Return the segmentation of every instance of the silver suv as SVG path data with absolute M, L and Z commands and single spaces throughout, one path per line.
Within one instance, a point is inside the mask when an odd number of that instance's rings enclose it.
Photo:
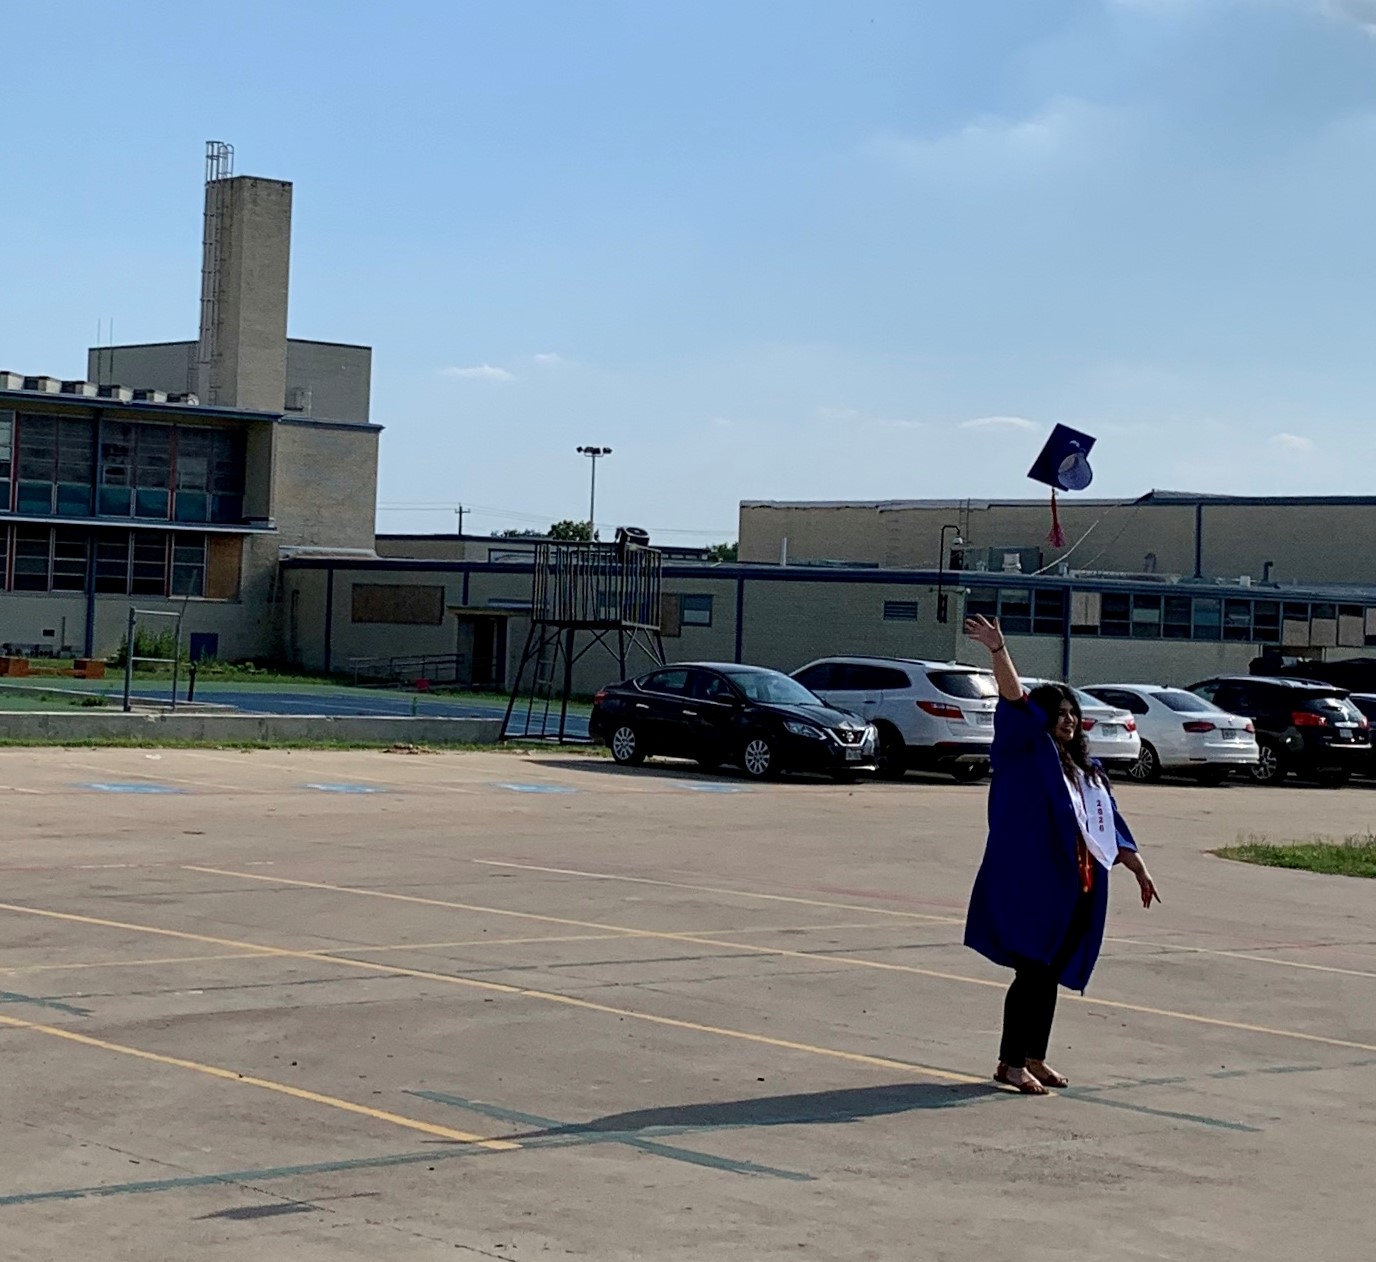
M 877 728 L 879 734 L 878 775 L 899 778 L 910 768 L 945 771 L 961 782 L 974 782 L 987 774 L 998 690 L 991 672 L 958 663 L 909 659 L 850 656 L 819 659 L 794 672 L 793 678 L 834 708 L 860 715 Z

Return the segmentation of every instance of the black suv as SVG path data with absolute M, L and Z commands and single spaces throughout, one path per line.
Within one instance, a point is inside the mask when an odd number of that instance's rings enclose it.
M 1316 681 L 1275 677 L 1225 676 L 1196 683 L 1189 689 L 1226 711 L 1249 718 L 1254 722 L 1261 758 L 1249 771 L 1255 782 L 1276 785 L 1292 773 L 1331 786 L 1343 785 L 1356 770 L 1364 770 L 1372 750 L 1368 718 L 1355 706 L 1346 690 Z
M 709 771 L 729 762 L 740 766 L 750 779 L 764 780 L 792 770 L 828 772 L 842 779 L 859 770 L 874 771 L 878 744 L 877 731 L 862 718 L 830 707 L 789 676 L 767 668 L 722 663 L 683 663 L 667 666 L 600 690 L 595 699 L 589 725 L 590 737 L 607 745 L 617 763 L 632 767 L 653 754 L 692 759 Z

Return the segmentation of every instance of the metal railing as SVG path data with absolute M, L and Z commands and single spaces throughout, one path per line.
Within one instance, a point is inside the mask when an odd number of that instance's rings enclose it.
M 348 670 L 356 687 L 366 684 L 403 684 L 422 680 L 428 683 L 459 683 L 460 668 L 466 660 L 464 654 L 449 654 L 405 655 L 386 657 L 356 657 L 348 659 Z

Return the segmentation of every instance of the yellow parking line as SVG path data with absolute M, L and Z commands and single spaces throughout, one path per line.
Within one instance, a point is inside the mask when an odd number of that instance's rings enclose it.
M 167 957 L 126 960 L 110 960 L 11 966 L 0 969 L 0 974 L 9 975 L 54 971 L 77 971 L 91 969 L 169 965 L 255 958 L 261 958 L 261 953 L 253 951 L 222 954 L 209 954 L 190 957 Z
M 896 1070 L 959 1083 L 985 1083 L 987 1079 L 914 1063 L 786 1040 L 724 1027 L 717 1027 L 605 1004 L 568 995 L 461 976 L 324 954 L 320 952 L 291 949 L 220 938 L 208 935 L 20 905 L 0 903 L 0 910 L 89 925 L 157 935 L 259 952 L 264 955 L 310 960 L 389 975 L 414 978 L 558 1004 L 567 1007 L 638 1020 L 657 1025 L 722 1037 L 891 1070 Z
M 520 1147 L 519 1143 L 484 1137 L 359 1104 L 350 1101 L 203 1063 L 164 1055 L 82 1034 L 73 1030 L 31 1022 L 8 1016 L 0 1016 L 0 1025 L 23 1030 L 163 1065 L 187 1070 L 288 1096 L 453 1141 L 496 1150 L 512 1150 Z
M 187 870 L 277 884 L 456 909 L 485 914 L 523 918 L 604 930 L 620 930 L 629 936 L 685 942 L 764 955 L 896 972 L 984 987 L 1005 989 L 1006 981 L 975 977 L 915 966 L 818 951 L 800 951 L 690 934 L 638 929 L 594 922 L 584 922 L 514 911 L 356 887 L 341 886 L 280 877 L 187 865 Z M 1376 1052 L 1376 1045 L 1238 1022 L 1196 1014 L 1069 994 L 1064 997 L 1070 1002 L 1167 1017 L 1197 1023 L 1353 1049 Z
M 589 871 L 559 868 L 488 859 L 474 859 L 477 864 L 536 872 L 657 886 L 768 901 L 782 901 L 833 909 L 842 909 L 916 921 L 964 924 L 964 917 L 942 917 L 928 914 L 756 892 L 726 887 L 716 887 Z M 1349 969 L 1219 949 L 1106 935 L 1103 941 L 1119 944 L 1147 946 L 1166 952 L 1193 953 L 1348 976 L 1376 978 L 1376 972 Z

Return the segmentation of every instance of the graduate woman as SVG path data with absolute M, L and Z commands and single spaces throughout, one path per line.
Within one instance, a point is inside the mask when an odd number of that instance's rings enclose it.
M 995 717 L 987 845 L 971 897 L 964 942 L 995 963 L 1016 970 L 1005 999 L 1003 1031 L 995 1079 L 1026 1094 L 1041 1095 L 1068 1082 L 1045 1062 L 1059 985 L 1083 991 L 1094 968 L 1104 934 L 1109 871 L 1119 862 L 1136 876 L 1144 909 L 1160 898 L 1128 828 L 1116 809 L 1103 770 L 1088 758 L 1078 702 L 1071 688 L 1050 683 L 1025 694 L 997 621 L 980 617 L 966 621 L 966 633 L 989 650 L 1000 695 Z

